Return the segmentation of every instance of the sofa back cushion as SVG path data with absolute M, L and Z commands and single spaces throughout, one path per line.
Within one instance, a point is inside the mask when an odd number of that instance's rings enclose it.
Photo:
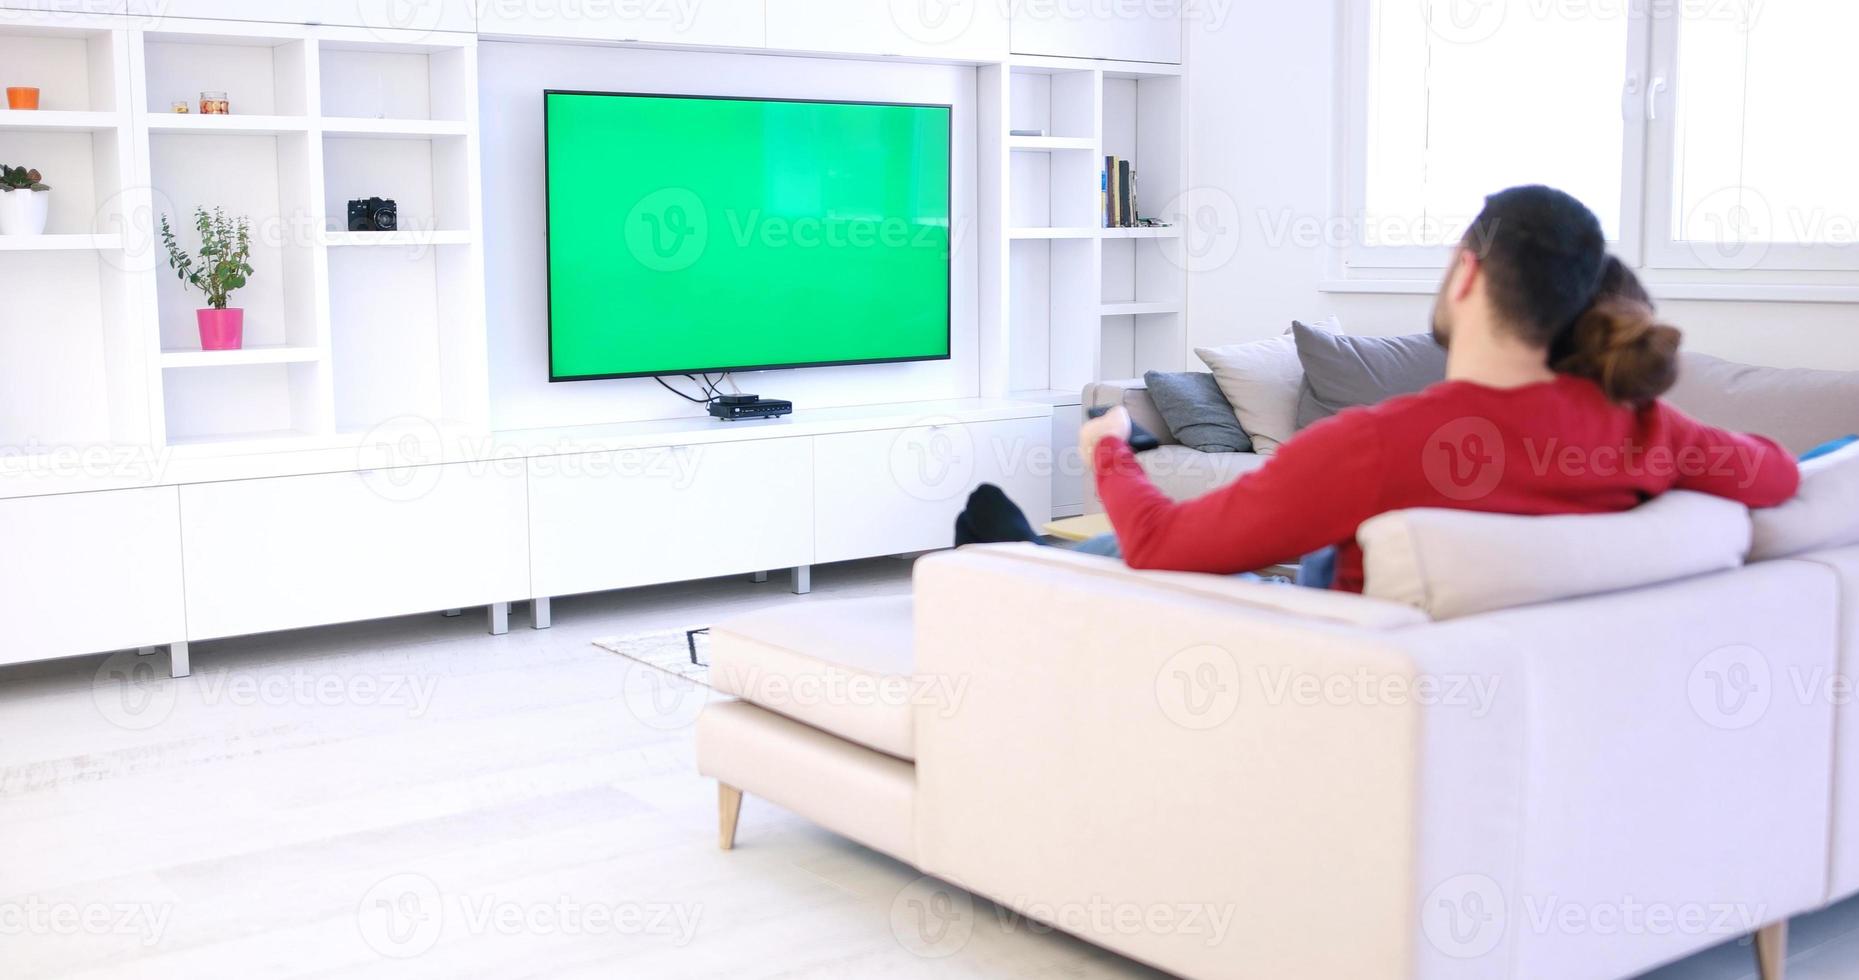
M 1859 432 L 1859 372 L 1772 368 L 1741 364 L 1694 352 L 1682 354 L 1679 382 L 1666 397 L 1666 401 L 1702 422 L 1736 431 L 1751 432 L 1773 438 L 1796 455 L 1837 437 Z
M 1082 391 L 1082 405 L 1086 408 L 1125 406 L 1134 423 L 1155 435 L 1162 446 L 1176 445 L 1177 442 L 1147 389 L 1143 378 L 1089 382 Z
M 1211 348 L 1195 348 L 1196 355 L 1207 365 L 1251 441 L 1254 452 L 1270 456 L 1296 433 L 1299 399 L 1304 376 L 1293 335 L 1288 333 L 1265 340 Z M 1332 317 L 1328 328 L 1340 333 L 1340 325 Z
M 1392 337 L 1354 336 L 1339 333 L 1323 325 L 1312 326 L 1298 321 L 1292 327 L 1303 375 L 1297 419 L 1299 430 L 1348 408 L 1378 404 L 1392 397 L 1415 393 L 1446 379 L 1447 351 L 1428 333 Z
M 1739 567 L 1749 553 L 1752 532 L 1749 511 L 1734 501 L 1677 490 L 1624 513 L 1598 515 L 1516 516 L 1443 509 L 1418 509 L 1386 513 L 1362 524 L 1356 536 L 1364 551 L 1366 595 L 1415 606 L 1439 621 L 1513 607 L 1635 588 Z
M 1801 465 L 1801 488 L 1794 498 L 1779 506 L 1753 512 L 1753 539 L 1751 560 L 1768 560 L 1859 544 L 1859 443 Z
M 1250 439 L 1239 424 L 1235 413 L 1211 374 L 1206 372 L 1167 372 L 1149 371 L 1144 374 L 1145 385 L 1156 408 L 1163 418 L 1174 440 L 1189 448 L 1208 453 L 1250 453 L 1252 449 Z

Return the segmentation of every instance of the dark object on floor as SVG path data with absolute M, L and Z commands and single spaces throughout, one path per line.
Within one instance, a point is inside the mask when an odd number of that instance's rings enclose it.
M 698 660 L 695 637 L 700 634 L 709 635 L 710 628 L 686 630 L 686 638 L 691 664 L 705 667 L 709 666 Z
M 1016 542 L 1037 542 L 1039 537 L 1019 507 L 1012 502 L 997 485 L 983 483 L 971 493 L 964 511 L 958 516 L 955 526 L 955 542 L 958 547 L 969 544 Z

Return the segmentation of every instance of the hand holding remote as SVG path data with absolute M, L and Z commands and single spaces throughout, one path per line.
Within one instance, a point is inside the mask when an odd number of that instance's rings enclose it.
M 1158 438 L 1131 420 L 1126 409 L 1119 405 L 1088 408 L 1086 413 L 1090 420 L 1081 430 L 1081 448 L 1087 460 L 1093 457 L 1096 445 L 1103 438 L 1114 435 L 1125 440 L 1134 452 L 1143 452 L 1160 447 Z

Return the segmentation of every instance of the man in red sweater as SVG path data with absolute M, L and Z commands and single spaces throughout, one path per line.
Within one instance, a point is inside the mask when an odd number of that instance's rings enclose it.
M 1354 537 L 1359 524 L 1384 512 L 1425 506 L 1524 515 L 1622 512 L 1671 489 L 1699 490 L 1763 508 L 1792 498 L 1800 480 L 1794 460 L 1772 440 L 1710 428 L 1656 400 L 1675 382 L 1679 331 L 1655 321 L 1652 307 L 1630 271 L 1606 253 L 1601 224 L 1587 208 L 1562 191 L 1524 186 L 1491 196 L 1454 255 L 1433 314 L 1435 337 L 1449 349 L 1447 380 L 1420 393 L 1349 411 L 1313 425 L 1285 444 L 1268 465 L 1197 499 L 1176 503 L 1151 484 L 1129 448 L 1131 421 L 1121 406 L 1082 427 L 1081 442 L 1124 559 L 1135 568 L 1234 573 L 1262 568 L 1336 546 L 1335 589 L 1363 589 L 1362 555 Z

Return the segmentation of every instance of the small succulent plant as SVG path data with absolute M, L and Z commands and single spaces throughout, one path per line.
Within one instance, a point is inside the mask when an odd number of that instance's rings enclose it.
M 0 165 L 0 187 L 7 191 L 21 190 L 38 191 L 50 191 L 50 187 L 43 183 L 40 171 L 23 167 Z

